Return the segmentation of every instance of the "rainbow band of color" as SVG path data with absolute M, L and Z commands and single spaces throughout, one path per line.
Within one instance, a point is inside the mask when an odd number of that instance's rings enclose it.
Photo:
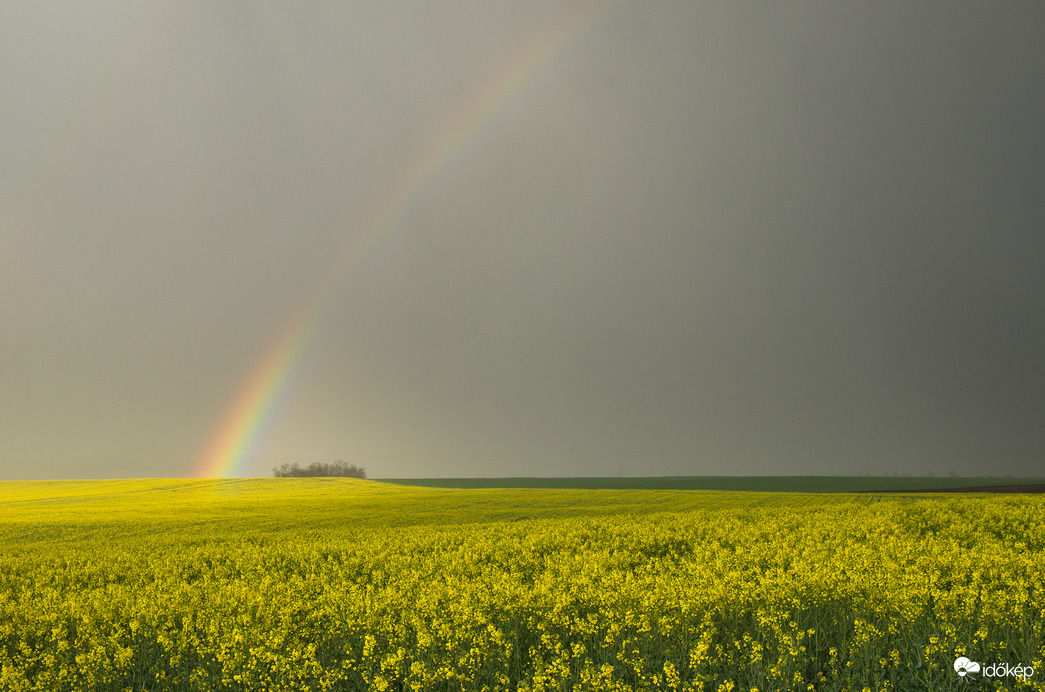
M 313 338 L 324 315 L 353 271 L 377 245 L 381 237 L 389 232 L 419 194 L 529 81 L 552 61 L 606 5 L 601 3 L 585 4 L 558 23 L 554 28 L 526 46 L 467 101 L 413 161 L 377 204 L 358 233 L 350 234 L 315 296 L 277 335 L 247 377 L 195 467 L 194 476 L 208 478 L 236 477 L 244 473 L 308 344 Z

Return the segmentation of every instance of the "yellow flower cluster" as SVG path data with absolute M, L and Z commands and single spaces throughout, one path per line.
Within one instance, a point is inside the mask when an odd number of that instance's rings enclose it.
M 223 495 L 191 496 L 197 515 L 165 516 L 166 533 L 152 531 L 142 509 L 141 491 L 100 495 L 79 517 L 61 502 L 41 496 L 0 502 L 0 690 L 505 690 L 947 690 L 969 685 L 951 667 L 956 656 L 1035 666 L 1033 679 L 1003 681 L 1006 689 L 1045 689 L 1045 559 L 1045 501 L 1036 497 L 890 497 L 677 493 L 677 509 L 665 494 L 540 491 L 487 491 L 391 492 L 397 510 L 368 523 L 354 518 L 339 524 L 318 509 L 323 503 L 291 478 L 283 499 L 267 484 L 264 502 L 238 503 Z M 362 502 L 375 484 L 349 482 L 322 486 L 330 503 Z M 441 524 L 442 508 L 454 520 Z

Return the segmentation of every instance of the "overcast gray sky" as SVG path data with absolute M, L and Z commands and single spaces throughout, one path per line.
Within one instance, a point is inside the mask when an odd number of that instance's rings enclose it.
M 345 460 L 365 467 L 371 476 L 637 475 L 931 473 L 1043 475 L 1045 432 L 1045 5 L 1034 2 L 703 3 L 421 2 L 4 2 L 0 9 L 0 478 L 193 476 L 269 348 L 303 312 L 318 309 L 235 473 L 266 476 L 277 463 Z M 567 27 L 563 41 L 514 80 L 370 238 L 366 221 L 443 134 L 534 45 Z

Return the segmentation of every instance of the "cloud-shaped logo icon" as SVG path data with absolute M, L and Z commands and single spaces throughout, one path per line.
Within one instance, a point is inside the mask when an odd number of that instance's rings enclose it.
M 959 657 L 954 662 L 954 668 L 958 675 L 963 677 L 968 673 L 976 673 L 980 672 L 980 664 L 965 657 Z

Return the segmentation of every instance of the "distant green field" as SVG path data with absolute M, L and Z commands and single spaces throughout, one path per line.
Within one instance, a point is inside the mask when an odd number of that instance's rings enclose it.
M 1045 484 L 1045 478 L 1011 478 L 989 477 L 958 478 L 950 477 L 892 477 L 842 476 L 664 476 L 660 477 L 574 477 L 552 478 L 523 477 L 505 478 L 443 478 L 377 479 L 384 483 L 426 487 L 471 489 L 480 488 L 621 489 L 752 491 L 763 492 L 893 492 L 897 491 L 994 486 Z
M 454 488 L 426 487 L 342 478 L 258 478 L 250 479 L 163 479 L 0 481 L 0 545 L 10 550 L 39 550 L 41 546 L 74 545 L 103 535 L 106 542 L 169 541 L 239 538 L 245 535 L 274 537 L 321 533 L 365 532 L 412 526 L 455 525 L 533 519 L 560 519 L 624 514 L 689 511 L 703 509 L 778 506 L 794 507 L 827 502 L 868 502 L 870 498 L 844 497 L 818 498 L 780 493 L 749 493 L 735 494 L 657 489 L 600 488 Z

